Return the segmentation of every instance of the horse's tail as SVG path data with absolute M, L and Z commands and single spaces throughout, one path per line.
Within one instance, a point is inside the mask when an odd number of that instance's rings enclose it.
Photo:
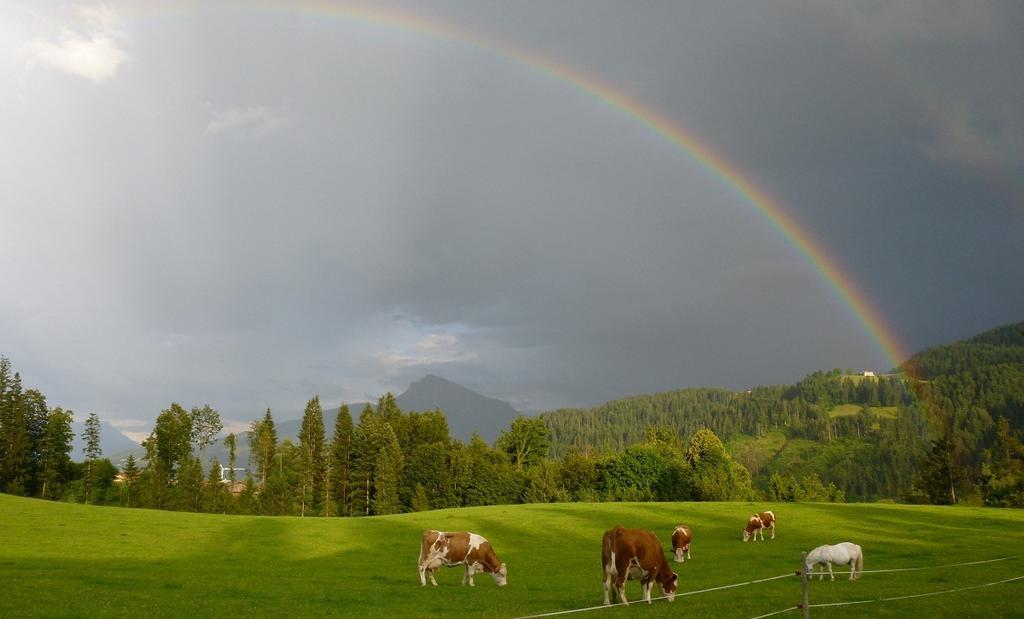
M 859 578 L 863 569 L 864 557 L 864 553 L 862 548 L 858 547 L 860 551 L 858 554 L 856 561 L 856 577 Z

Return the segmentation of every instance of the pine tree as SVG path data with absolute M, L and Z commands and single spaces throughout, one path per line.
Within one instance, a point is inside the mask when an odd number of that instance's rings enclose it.
M 314 513 L 320 505 L 326 480 L 326 465 L 324 449 L 324 432 L 323 415 L 318 396 L 316 396 L 307 403 L 302 422 L 300 433 L 300 448 L 302 456 L 302 485 L 301 498 L 302 508 L 301 515 L 305 516 L 307 503 Z
M 353 422 L 347 405 L 343 404 L 340 408 L 337 416 L 330 451 L 330 473 L 328 487 L 333 488 L 333 493 L 337 508 L 337 514 L 345 516 L 350 514 L 349 478 L 350 474 L 350 454 L 353 435 Z
M 92 486 L 95 469 L 95 463 L 102 454 L 102 450 L 100 444 L 100 421 L 98 417 L 95 413 L 90 413 L 86 420 L 83 435 L 86 442 L 85 452 L 86 460 L 85 489 L 85 504 L 91 503 Z
M 375 413 L 368 403 L 361 414 L 358 425 L 354 428 L 350 454 L 350 471 L 351 515 L 369 516 L 373 513 L 375 490 L 374 486 L 377 455 L 385 440 L 385 425 L 390 429 L 380 416 Z
M 39 495 L 43 482 L 43 452 L 50 412 L 47 406 L 45 396 L 36 389 L 28 389 L 25 393 L 25 407 L 26 423 L 29 445 L 28 472 L 26 494 Z
M 0 449 L 0 490 L 17 495 L 24 495 L 27 488 L 30 469 L 31 442 L 24 394 L 22 390 L 20 374 L 16 373 L 8 381 L 7 389 L 0 394 L 0 438 L 4 442 Z
M 187 457 L 181 462 L 176 478 L 177 483 L 175 487 L 178 495 L 178 505 L 180 509 L 197 512 L 201 510 L 202 492 L 204 479 L 202 467 L 197 458 Z
M 132 491 L 140 473 L 135 458 L 133 454 L 129 454 L 122 470 L 124 476 L 124 480 L 123 484 L 126 491 L 126 507 L 132 507 Z
M 278 443 L 275 426 L 270 408 L 268 408 L 262 422 L 253 422 L 253 429 L 250 433 L 250 458 L 254 458 L 259 478 L 259 485 L 264 485 L 274 465 Z
M 373 501 L 374 514 L 381 515 L 398 513 L 399 509 L 397 488 L 398 482 L 398 477 L 396 466 L 387 447 L 383 446 L 379 450 L 375 463 L 375 469 L 374 486 L 376 491 Z
M 226 513 L 226 507 L 229 494 L 224 484 L 221 479 L 220 464 L 217 458 L 213 458 L 210 469 L 202 489 L 203 497 L 203 511 L 211 513 Z
M 431 509 L 429 501 L 425 487 L 421 484 L 417 482 L 411 504 L 412 510 L 417 512 L 422 511 L 426 511 Z
M 943 437 L 933 442 L 933 447 L 925 459 L 919 480 L 920 488 L 932 504 L 953 504 L 957 503 L 956 486 L 960 476 L 956 462 L 954 442 L 948 437 Z
M 397 404 L 395 396 L 392 393 L 388 392 L 379 398 L 378 403 L 377 414 L 381 416 L 384 420 L 391 424 L 392 428 L 396 430 L 402 417 L 402 413 Z
M 64 475 L 70 464 L 70 453 L 72 449 L 72 441 L 74 434 L 72 430 L 72 412 L 63 410 L 58 406 L 48 416 L 44 434 L 41 443 L 41 486 L 40 497 L 44 499 L 50 498 L 53 494 L 56 486 L 64 479 Z

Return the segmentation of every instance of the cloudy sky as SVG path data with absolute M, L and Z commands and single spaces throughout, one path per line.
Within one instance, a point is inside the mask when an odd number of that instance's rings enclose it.
M 854 280 L 889 331 L 911 352 L 1024 317 L 1024 4 L 923 1 L 832 3 L 781 0 L 733 2 L 420 2 L 355 8 L 323 1 L 295 11 L 286 4 L 116 2 L 43 5 L 16 1 L 0 4 L 0 352 L 56 405 L 99 414 L 129 431 L 143 431 L 168 403 L 211 404 L 237 425 L 267 408 L 294 416 L 314 393 L 330 405 L 379 396 L 433 372 L 526 410 L 599 403 L 613 397 L 691 386 L 743 387 L 794 380 L 822 368 L 887 369 L 892 362 L 810 262 L 727 183 L 629 114 L 538 67 L 552 63 L 624 93 L 695 137 L 768 195 Z

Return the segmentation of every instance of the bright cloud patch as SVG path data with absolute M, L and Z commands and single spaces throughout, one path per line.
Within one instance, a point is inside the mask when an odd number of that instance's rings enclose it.
M 263 137 L 278 132 L 288 125 L 289 119 L 283 114 L 264 106 L 231 107 L 215 114 L 208 123 L 205 130 L 207 135 L 215 135 L 229 133 L 251 137 Z
M 152 432 L 146 431 L 129 431 L 121 430 L 120 433 L 127 437 L 133 441 L 140 444 L 146 440 L 147 440 L 151 433 Z
M 464 348 L 457 336 L 450 334 L 430 334 L 417 342 L 411 350 L 402 351 L 398 350 L 391 350 L 377 355 L 377 360 L 384 366 L 394 369 L 409 367 L 469 361 L 476 359 L 477 354 Z
M 24 48 L 30 66 L 42 66 L 87 79 L 97 84 L 112 80 L 119 70 L 130 58 L 122 46 L 125 36 L 120 27 L 120 20 L 115 10 L 108 5 L 81 6 L 74 11 L 73 24 L 63 26 L 56 40 L 37 38 L 28 41 Z
M 153 422 L 151 421 L 136 419 L 110 418 L 106 420 L 115 428 L 121 431 L 139 428 L 147 428 L 152 426 Z

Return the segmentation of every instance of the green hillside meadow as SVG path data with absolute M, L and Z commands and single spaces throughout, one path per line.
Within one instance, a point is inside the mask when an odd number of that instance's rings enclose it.
M 798 569 L 801 551 L 820 544 L 851 540 L 865 547 L 866 569 L 937 565 L 995 558 L 1020 553 L 1024 539 L 1024 512 L 987 508 L 935 507 L 870 504 L 621 503 L 520 505 L 458 509 L 366 518 L 319 518 L 224 516 L 62 504 L 0 495 L 0 616 L 320 616 L 402 617 L 451 615 L 508 617 L 598 605 L 602 600 L 600 546 L 602 532 L 615 524 L 653 529 L 667 545 L 673 525 L 688 522 L 696 532 L 691 561 L 677 566 L 683 592 L 783 574 Z M 1024 575 L 1024 558 L 983 565 L 890 574 L 867 574 L 859 581 L 813 582 L 811 603 L 890 597 L 971 586 Z M 792 606 L 800 600 L 800 582 L 791 578 L 658 602 L 568 616 L 603 617 L 656 617 L 683 614 L 691 616 L 751 617 Z M 489 538 L 509 570 L 509 587 L 499 590 L 488 575 L 478 575 L 476 588 L 460 587 L 462 567 L 440 571 L 438 588 L 420 588 L 416 568 L 420 531 L 425 528 L 475 531 Z M 1020 616 L 1024 605 L 1024 580 L 956 593 L 894 602 L 813 610 L 813 616 Z M 741 530 L 749 514 L 760 508 L 773 508 L 779 521 L 776 541 L 741 543 Z M 639 585 L 632 581 L 627 588 L 632 599 L 639 598 Z

